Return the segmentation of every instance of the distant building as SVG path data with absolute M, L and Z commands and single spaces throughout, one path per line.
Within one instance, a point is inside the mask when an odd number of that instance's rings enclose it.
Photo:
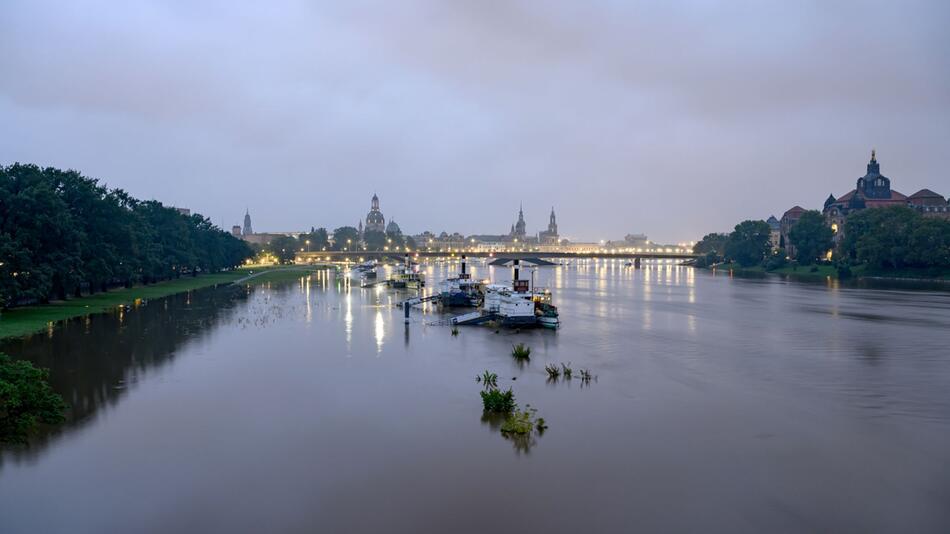
M 838 242 L 843 238 L 845 222 L 850 214 L 864 209 L 895 206 L 907 206 L 920 212 L 925 216 L 950 219 L 950 207 L 944 197 L 928 189 L 923 189 L 909 197 L 891 188 L 891 180 L 880 173 L 880 166 L 876 158 L 876 152 L 872 150 L 871 157 L 864 176 L 857 179 L 856 188 L 837 198 L 830 194 L 824 204 L 823 213 L 836 236 L 834 241 Z
M 379 200 L 376 194 L 374 194 L 371 201 L 371 209 L 368 213 L 365 220 L 365 232 L 369 232 L 373 231 L 380 232 L 385 232 L 386 228 L 386 224 L 384 216 L 379 207 Z
M 648 235 L 640 233 L 642 234 L 627 234 L 624 238 L 625 246 L 642 248 L 649 244 Z
M 516 239 L 524 241 L 526 236 L 526 224 L 524 219 L 523 210 L 523 206 L 519 207 L 518 219 L 516 223 L 512 225 L 511 230 L 509 236 L 512 240 Z
M 187 217 L 191 217 L 191 210 L 187 208 L 181 208 L 175 207 L 177 208 L 174 208 L 177 212 Z
M 242 237 L 242 229 L 240 225 L 234 225 L 231 230 L 231 234 L 235 237 L 240 238 Z
M 559 243 L 559 235 L 555 212 L 553 206 L 552 207 L 549 219 L 549 223 L 546 231 L 539 232 L 538 239 L 539 244 L 551 244 L 555 245 Z
M 388 224 L 387 223 L 386 229 L 386 233 L 395 235 L 402 234 L 401 228 L 399 226 L 392 218 Z
M 772 214 L 766 221 L 770 228 L 770 240 L 773 251 L 781 248 L 782 243 L 781 234 L 781 222 Z
M 792 227 L 797 223 L 801 216 L 806 210 L 797 205 L 785 212 L 779 222 L 780 226 L 779 247 L 785 247 L 788 257 L 794 257 L 795 253 L 794 248 L 789 239 L 789 234 Z
M 244 217 L 243 224 L 243 235 L 246 237 L 251 235 L 254 233 L 252 228 L 251 217 L 249 214 L 249 209 L 246 209 L 246 213 Z

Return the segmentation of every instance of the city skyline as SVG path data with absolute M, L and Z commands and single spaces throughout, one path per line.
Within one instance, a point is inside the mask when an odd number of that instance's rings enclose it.
M 664 243 L 696 239 L 709 231 L 728 231 L 737 220 L 778 216 L 792 204 L 820 210 L 825 196 L 858 178 L 873 147 L 904 190 L 932 188 L 946 195 L 943 152 L 950 140 L 950 75 L 943 56 L 950 42 L 941 24 L 950 17 L 950 5 L 938 2 L 790 5 L 773 1 L 730 7 L 693 1 L 655 6 L 553 2 L 478 6 L 421 1 L 398 9 L 383 1 L 348 4 L 291 2 L 236 8 L 230 5 L 11 2 L 0 7 L 0 67 L 13 74 L 0 80 L 0 112 L 7 126 L 0 134 L 0 160 L 72 168 L 136 195 L 200 212 L 225 229 L 241 222 L 240 207 L 251 206 L 259 232 L 354 224 L 369 192 L 377 191 L 408 231 L 502 232 L 510 222 L 512 206 L 524 200 L 529 228 L 542 231 L 548 207 L 557 205 L 565 236 L 582 240 L 607 239 L 641 231 Z

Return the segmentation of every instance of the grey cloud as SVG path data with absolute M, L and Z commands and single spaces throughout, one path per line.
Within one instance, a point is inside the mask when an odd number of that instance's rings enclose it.
M 405 230 L 503 231 L 524 199 L 530 229 L 540 229 L 552 204 L 559 210 L 562 231 L 575 238 L 618 237 L 637 230 L 667 241 L 688 240 L 748 217 L 767 217 L 795 204 L 817 207 L 829 192 L 845 192 L 861 172 L 871 146 L 878 147 L 885 171 L 902 192 L 925 186 L 950 195 L 941 155 L 950 139 L 950 40 L 944 30 L 950 10 L 945 2 L 596 2 L 435 1 L 269 2 L 248 6 L 227 2 L 102 2 L 6 1 L 0 8 L 0 113 L 6 124 L 0 135 L 0 162 L 27 161 L 77 168 L 136 194 L 190 207 L 230 226 L 250 204 L 257 228 L 275 230 L 356 224 L 374 190 Z

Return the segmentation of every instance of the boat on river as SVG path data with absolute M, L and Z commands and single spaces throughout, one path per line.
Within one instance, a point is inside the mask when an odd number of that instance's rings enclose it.
M 447 278 L 439 284 L 439 297 L 438 302 L 444 307 L 477 307 L 481 305 L 484 299 L 484 281 L 473 279 L 467 271 L 466 257 L 462 255 L 460 271 L 456 277 Z
M 553 305 L 551 291 L 546 288 L 533 287 L 528 280 L 519 280 L 520 260 L 512 260 L 513 278 L 511 283 L 489 284 L 484 287 L 484 299 L 479 311 L 452 318 L 451 323 L 457 325 L 480 324 L 494 321 L 508 327 L 537 326 L 556 329 L 560 324 L 557 307 Z
M 425 286 L 425 278 L 424 273 L 420 272 L 418 265 L 413 265 L 410 260 L 407 253 L 404 265 L 398 268 L 390 277 L 388 281 L 388 285 L 393 288 L 401 288 L 418 289 Z

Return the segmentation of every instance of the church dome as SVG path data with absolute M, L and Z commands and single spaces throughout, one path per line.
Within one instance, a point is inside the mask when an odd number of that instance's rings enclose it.
M 371 203 L 371 209 L 368 213 L 365 220 L 365 230 L 369 232 L 385 232 L 385 219 L 379 207 L 379 202 L 378 197 L 374 194 Z
M 386 227 L 386 233 L 393 234 L 401 234 L 401 230 L 399 226 L 393 221 L 395 220 L 391 220 Z

